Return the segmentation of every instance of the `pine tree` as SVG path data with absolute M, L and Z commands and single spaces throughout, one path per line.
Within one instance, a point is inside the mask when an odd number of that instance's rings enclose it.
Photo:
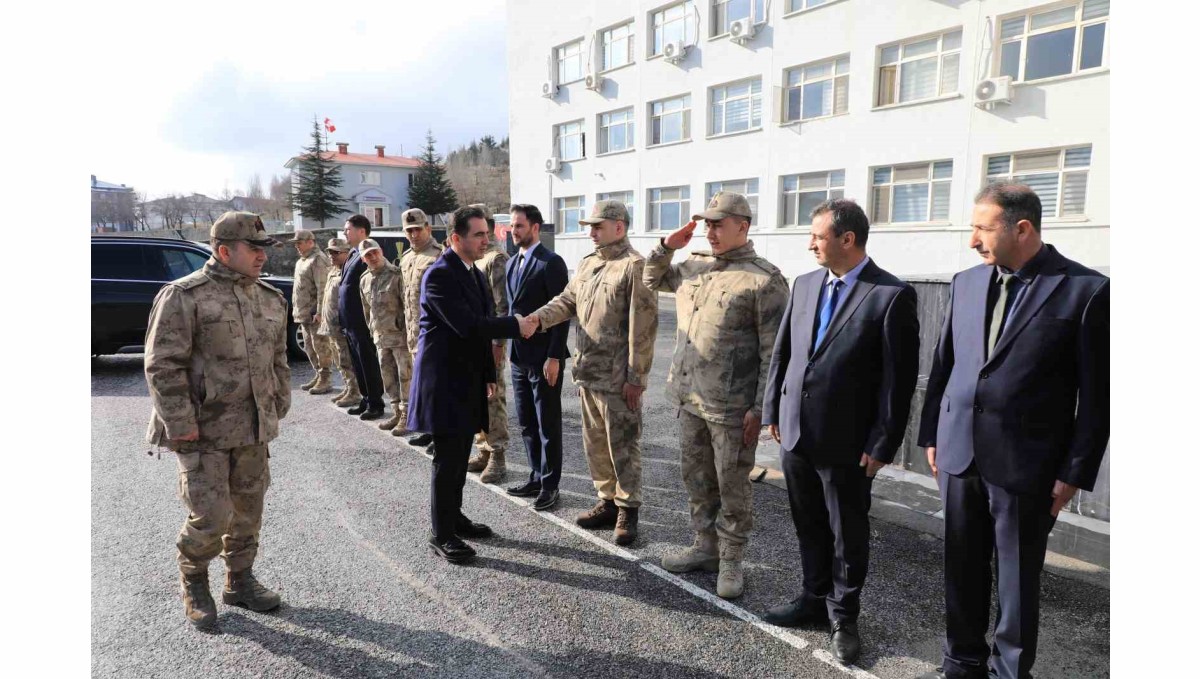
M 427 133 L 425 148 L 420 158 L 420 165 L 415 174 L 412 186 L 409 190 L 408 203 L 409 207 L 419 208 L 431 217 L 435 215 L 452 211 L 458 206 L 458 199 L 446 175 L 446 167 L 441 163 L 442 159 L 435 151 L 435 140 L 430 129 Z
M 329 157 L 322 147 L 322 137 L 320 124 L 314 115 L 311 145 L 304 148 L 294 171 L 295 180 L 292 191 L 288 197 L 289 206 L 298 211 L 305 218 L 317 220 L 323 228 L 326 221 L 349 211 L 337 189 L 342 187 L 341 167 Z

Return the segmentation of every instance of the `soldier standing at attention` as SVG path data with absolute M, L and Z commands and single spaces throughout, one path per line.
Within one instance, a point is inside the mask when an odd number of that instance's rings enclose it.
M 322 296 L 330 264 L 328 257 L 317 247 L 313 233 L 308 230 L 299 230 L 289 242 L 294 244 L 300 256 L 295 265 L 292 297 L 293 319 L 302 326 L 305 342 L 304 347 L 309 361 L 316 373 L 312 380 L 300 386 L 311 394 L 324 394 L 332 391 L 331 372 L 333 359 L 332 348 L 326 338 L 318 334 Z
M 216 608 L 209 589 L 208 563 L 220 553 L 228 567 L 222 601 L 263 612 L 280 606 L 280 596 L 257 582 L 251 570 L 257 551 L 265 494 L 270 479 L 268 443 L 278 435 L 278 421 L 287 414 L 291 403 L 290 372 L 286 357 L 287 303 L 281 292 L 259 279 L 268 246 L 273 245 L 257 215 L 246 212 L 225 212 L 209 231 L 213 255 L 202 269 L 162 287 L 151 312 L 145 344 L 145 371 L 153 408 L 146 440 L 177 452 L 180 495 L 189 513 L 177 540 L 185 615 L 195 627 L 210 627 L 216 620 Z
M 412 366 L 411 357 L 408 351 L 405 315 L 404 291 L 400 269 L 387 261 L 376 240 L 368 238 L 359 244 L 359 251 L 368 268 L 360 282 L 360 292 L 373 338 L 378 352 L 384 389 L 389 397 L 393 412 L 392 417 L 378 424 L 379 429 L 388 430 L 398 436 L 406 431 L 408 394 Z
M 507 342 L 503 339 L 492 340 L 492 348 L 497 374 L 497 386 L 488 401 L 489 415 L 489 431 L 477 433 L 475 443 L 479 452 L 468 461 L 467 471 L 472 472 L 482 472 L 480 479 L 483 483 L 495 483 L 503 480 L 506 473 L 506 450 L 509 439 L 504 362 L 507 354 Z M 474 263 L 483 273 L 493 298 L 495 316 L 509 316 L 509 304 L 506 287 L 506 267 L 509 258 L 495 237 L 495 223 L 492 213 L 485 204 L 473 204 L 468 207 L 478 207 L 484 212 L 488 226 L 488 246 L 482 258 Z
M 350 348 L 340 326 L 338 311 L 338 298 L 342 269 L 349 255 L 350 247 L 343 238 L 331 238 L 326 249 L 332 263 L 326 281 L 321 304 L 321 322 L 317 329 L 318 335 L 328 337 L 333 349 L 344 384 L 344 389 L 330 400 L 340 407 L 350 407 L 360 402 L 362 397 L 354 373 L 350 355 Z
M 403 212 L 400 218 L 411 247 L 401 255 L 400 264 L 405 294 L 404 307 L 408 349 L 411 360 L 415 362 L 419 333 L 421 279 L 426 270 L 441 256 L 444 247 L 435 241 L 426 215 L 420 208 L 412 208 Z M 420 434 L 407 442 L 415 446 L 431 446 L 433 439 L 432 434 Z
M 577 349 L 572 375 L 581 396 L 584 449 L 599 501 L 592 509 L 578 516 L 575 523 L 585 528 L 614 527 L 614 541 L 625 546 L 637 539 L 638 508 L 641 504 L 641 403 L 653 357 L 654 341 L 658 323 L 656 295 L 643 284 L 644 259 L 629 243 L 627 232 L 630 217 L 623 202 L 606 200 L 596 201 L 590 217 L 579 222 L 588 227 L 597 250 L 584 258 L 564 291 L 522 322 L 522 335 L 529 338 L 540 324 L 543 330 L 578 317 Z
M 738 193 L 718 192 L 703 213 L 692 217 L 693 221 L 659 241 L 647 260 L 642 280 L 650 290 L 676 292 L 677 322 L 676 344 L 666 390 L 679 407 L 681 470 L 689 496 L 693 546 L 662 558 L 662 567 L 670 572 L 719 571 L 716 594 L 729 600 L 743 593 L 743 551 L 753 525 L 752 486 L 748 474 L 754 463 L 761 426 L 764 388 L 778 326 L 789 297 L 789 286 L 777 267 L 758 255 L 748 237 L 752 216 L 748 200 Z M 700 218 L 704 219 L 711 252 L 694 252 L 681 264 L 671 265 L 675 252 L 690 242 Z

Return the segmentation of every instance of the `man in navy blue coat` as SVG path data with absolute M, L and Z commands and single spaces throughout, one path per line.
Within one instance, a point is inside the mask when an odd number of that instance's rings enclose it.
M 419 333 L 409 400 L 408 429 L 433 435 L 435 451 L 432 466 L 431 494 L 432 550 L 451 563 L 463 563 L 476 554 L 461 538 L 486 538 L 492 534 L 488 526 L 470 521 L 460 510 L 471 444 L 476 431 L 488 431 L 488 394 L 497 387 L 491 339 L 520 337 L 519 317 L 495 317 L 491 294 L 481 272 L 474 265 L 488 247 L 486 217 L 480 208 L 465 207 L 454 211 L 449 249 L 425 272 L 421 283 Z
M 368 268 L 358 252 L 358 245 L 370 235 L 371 223 L 364 215 L 354 214 L 344 223 L 343 232 L 352 249 L 349 257 L 343 267 L 343 273 L 339 287 L 338 309 L 341 326 L 346 336 L 351 355 L 351 363 L 363 395 L 361 403 L 347 412 L 366 420 L 382 418 L 384 410 L 382 396 L 383 392 L 382 375 L 374 342 L 366 320 L 359 289 L 361 278 Z
M 1092 490 L 1107 444 L 1109 432 L 1109 278 L 1066 258 L 1040 239 L 1041 200 L 1029 186 L 999 183 L 984 188 L 975 199 L 970 244 L 985 262 L 956 275 L 951 285 L 951 303 L 934 356 L 917 443 L 927 447 L 928 462 L 938 479 L 945 512 L 945 557 L 946 629 L 942 668 L 925 677 L 976 677 L 1029 678 L 1036 654 L 1040 579 L 1049 533 L 1059 512 L 1079 489 Z M 997 559 L 999 609 L 991 647 L 986 642 L 989 620 L 993 552 Z
M 562 366 L 568 355 L 567 340 L 569 324 L 562 323 L 545 332 L 512 342 L 510 346 L 511 373 L 517 412 L 531 470 L 526 484 L 507 489 L 509 494 L 520 497 L 535 497 L 534 509 L 541 511 L 553 508 L 559 499 L 558 489 L 562 468 L 562 416 L 561 412 Z M 532 205 L 513 205 L 512 210 L 512 236 L 520 251 L 508 260 L 506 271 L 508 297 L 513 313 L 531 314 L 563 292 L 568 282 L 568 271 L 563 259 L 540 244 L 540 230 L 543 219 L 537 207 Z

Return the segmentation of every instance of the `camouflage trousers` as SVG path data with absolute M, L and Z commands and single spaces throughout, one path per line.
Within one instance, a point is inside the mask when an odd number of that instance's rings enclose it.
M 300 325 L 303 330 L 305 352 L 314 370 L 326 375 L 330 373 L 333 363 L 333 355 L 334 349 L 330 342 L 328 337 L 317 334 L 318 323 L 304 323 Z
M 497 375 L 497 387 L 496 392 L 488 401 L 489 430 L 485 432 L 476 433 L 475 442 L 479 449 L 492 452 L 497 451 L 506 451 L 509 440 L 505 377 L 507 361 L 503 361 L 496 369 Z
M 220 554 L 230 572 L 237 572 L 251 567 L 256 557 L 264 505 L 264 496 L 270 482 L 268 444 L 257 444 L 237 448 L 199 452 L 177 453 L 179 472 L 179 496 L 189 513 L 177 538 L 178 562 L 182 572 L 189 575 L 207 572 L 209 562 Z
M 338 329 L 335 335 L 327 337 L 334 350 L 337 366 L 342 377 L 344 385 L 355 384 L 356 380 L 351 359 L 350 349 L 345 335 Z
M 598 496 L 602 499 L 615 501 L 618 506 L 633 508 L 640 507 L 642 473 L 640 439 L 642 422 L 641 411 L 630 410 L 621 394 L 598 391 L 580 387 L 584 451 Z
M 412 358 L 406 346 L 399 347 L 377 347 L 384 391 L 388 396 L 390 402 L 401 412 L 402 416 L 406 415 L 412 367 Z
M 748 475 L 754 464 L 758 437 L 747 447 L 743 442 L 743 428 L 738 425 L 727 425 L 710 422 L 682 408 L 679 415 L 680 428 L 681 468 L 684 483 L 689 495 L 689 508 L 692 530 L 699 534 L 711 534 L 715 531 L 721 540 L 734 544 L 746 544 L 753 526 L 752 486 Z

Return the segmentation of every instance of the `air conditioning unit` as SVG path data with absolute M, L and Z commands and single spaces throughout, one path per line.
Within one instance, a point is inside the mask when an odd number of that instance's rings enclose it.
M 558 92 L 558 86 L 552 81 L 548 80 L 542 83 L 542 96 L 548 99 L 552 99 L 556 97 Z
M 1011 103 L 1012 97 L 1012 76 L 1001 76 L 983 80 L 978 83 L 975 89 L 975 102 L 977 106 L 983 107 L 998 103 Z
M 663 50 L 663 56 L 668 63 L 676 64 L 681 62 L 685 57 L 689 48 L 690 47 L 681 40 L 677 40 L 666 44 Z
M 559 158 L 555 156 L 552 156 L 545 161 L 545 170 L 547 173 L 556 174 L 561 170 L 561 162 Z
M 731 40 L 740 44 L 744 44 L 753 38 L 756 32 L 756 27 L 751 18 L 745 18 L 734 21 L 730 24 L 729 35 Z
M 602 89 L 604 81 L 603 77 L 589 72 L 585 77 L 585 87 L 590 90 L 598 92 Z

